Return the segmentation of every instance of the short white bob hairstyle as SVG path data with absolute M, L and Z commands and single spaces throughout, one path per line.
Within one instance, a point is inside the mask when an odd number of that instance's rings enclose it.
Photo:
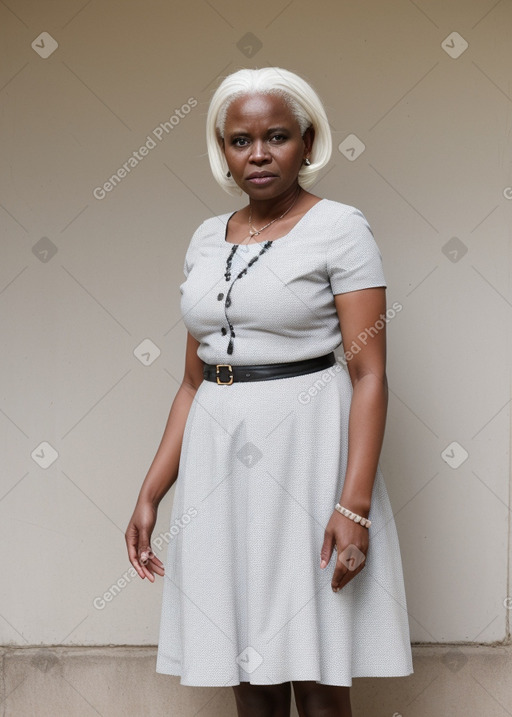
M 311 166 L 302 165 L 298 175 L 299 185 L 306 189 L 312 186 L 319 172 L 330 160 L 332 149 L 332 138 L 325 110 L 321 101 L 314 89 L 303 79 L 294 73 L 278 67 L 267 67 L 259 69 L 242 69 L 226 77 L 216 90 L 210 102 L 206 123 L 206 136 L 208 156 L 214 178 L 225 191 L 234 196 L 241 195 L 242 191 L 232 178 L 227 177 L 228 168 L 223 151 L 219 144 L 218 136 L 224 138 L 224 125 L 228 108 L 233 101 L 239 97 L 252 94 L 278 94 L 286 101 L 299 124 L 302 136 L 309 126 L 313 127 L 315 133 L 310 160 Z

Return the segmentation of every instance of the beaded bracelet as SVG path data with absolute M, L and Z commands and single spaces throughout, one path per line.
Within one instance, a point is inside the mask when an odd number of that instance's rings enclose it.
M 351 511 L 337 503 L 335 506 L 336 510 L 350 519 L 357 523 L 359 523 L 364 527 L 369 528 L 371 524 L 370 520 L 359 515 Z

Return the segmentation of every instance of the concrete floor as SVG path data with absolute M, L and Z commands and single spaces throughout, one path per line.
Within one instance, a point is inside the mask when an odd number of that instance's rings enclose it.
M 1 648 L 2 671 L 0 717 L 131 717 L 237 717 L 232 688 L 192 687 L 180 685 L 179 678 L 155 674 L 156 649 L 152 647 L 42 647 L 36 648 Z M 512 715 L 512 646 L 413 646 L 414 672 L 410 677 L 394 678 L 354 678 L 351 692 L 354 717 L 506 717 Z M 297 717 L 296 708 L 292 703 L 291 717 Z

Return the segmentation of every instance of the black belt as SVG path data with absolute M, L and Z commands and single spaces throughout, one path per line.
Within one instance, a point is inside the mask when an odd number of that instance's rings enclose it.
M 235 366 L 228 364 L 204 364 L 203 371 L 204 379 L 222 385 L 230 385 L 234 382 L 245 381 L 255 381 L 297 376 L 328 368 L 335 363 L 334 351 L 319 357 L 292 362 L 283 363 Z

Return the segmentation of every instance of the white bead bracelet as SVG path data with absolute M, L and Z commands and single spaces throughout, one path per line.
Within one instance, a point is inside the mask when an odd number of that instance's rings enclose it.
M 336 510 L 350 519 L 357 523 L 359 523 L 364 527 L 369 528 L 371 524 L 370 520 L 359 515 L 351 511 L 337 503 L 335 506 Z

